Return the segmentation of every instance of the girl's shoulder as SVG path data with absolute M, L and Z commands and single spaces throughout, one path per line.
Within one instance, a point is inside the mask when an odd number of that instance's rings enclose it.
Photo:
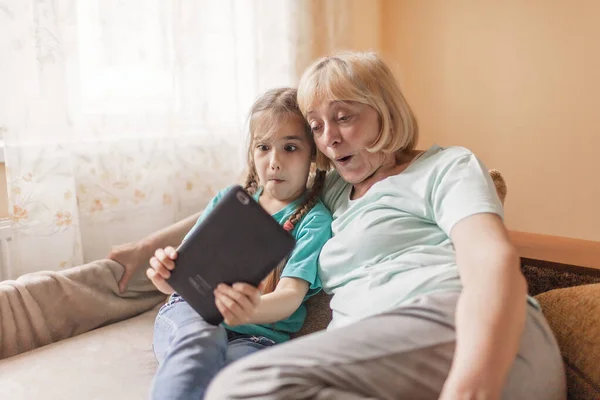
M 327 207 L 325 205 L 321 199 L 318 199 L 316 203 L 313 207 L 307 214 L 307 216 L 313 216 L 313 218 L 317 218 L 323 220 L 327 220 L 332 221 L 332 217 L 331 213 Z
M 305 229 L 318 229 L 325 228 L 329 229 L 332 222 L 332 217 L 331 213 L 327 207 L 323 203 L 320 198 L 311 209 L 306 214 L 300 221 L 298 225 L 298 233 Z
M 211 201 L 212 202 L 219 202 L 229 191 L 233 189 L 236 185 L 232 184 L 233 185 L 230 185 L 223 187 L 219 190 L 217 192 L 213 197 Z

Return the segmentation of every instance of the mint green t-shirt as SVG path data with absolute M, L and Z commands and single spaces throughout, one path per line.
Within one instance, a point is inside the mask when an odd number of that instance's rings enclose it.
M 419 156 L 402 172 L 374 184 L 362 198 L 350 200 L 352 185 L 346 183 L 335 170 L 327 176 L 323 198 L 325 205 L 333 212 L 332 237 L 323 247 L 320 258 L 319 273 L 325 291 L 333 296 L 331 303 L 333 318 L 329 328 L 335 328 L 390 310 L 408 302 L 418 296 L 439 291 L 458 291 L 462 288 L 457 266 L 455 250 L 449 236 L 452 227 L 463 218 L 480 213 L 494 213 L 503 218 L 503 208 L 487 169 L 469 150 L 459 147 L 444 148 L 435 145 Z
M 291 233 L 296 241 L 294 249 L 290 255 L 280 277 L 288 277 L 302 279 L 309 283 L 309 290 L 303 302 L 321 290 L 321 282 L 318 276 L 318 258 L 322 247 L 331 237 L 331 225 L 332 219 L 331 214 L 320 200 L 295 226 Z M 242 334 L 266 337 L 276 342 L 283 342 L 290 339 L 290 334 L 300 330 L 306 317 L 306 308 L 303 303 L 292 315 L 283 321 L 279 321 L 274 324 L 251 324 L 232 327 L 222 323 L 229 330 Z M 303 201 L 303 196 L 272 215 L 282 226 Z M 195 225 L 186 236 L 184 241 L 191 233 L 214 208 L 231 187 L 219 192 L 209 203 Z M 262 192 L 261 187 L 253 197 L 257 202 Z

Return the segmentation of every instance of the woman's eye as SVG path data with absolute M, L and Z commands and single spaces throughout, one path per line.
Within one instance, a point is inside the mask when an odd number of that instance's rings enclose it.
M 314 125 L 315 126 L 311 126 L 312 133 L 313 132 L 318 132 L 321 128 L 320 126 Z
M 345 122 L 349 120 L 350 120 L 351 116 L 347 115 L 343 115 L 338 118 L 339 121 Z

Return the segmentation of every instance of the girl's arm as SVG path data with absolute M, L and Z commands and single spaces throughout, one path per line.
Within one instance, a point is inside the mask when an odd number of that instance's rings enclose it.
M 309 288 L 309 283 L 303 279 L 282 277 L 272 293 L 261 295 L 259 289 L 244 283 L 236 283 L 231 286 L 224 284 L 219 285 L 215 291 L 216 305 L 228 325 L 233 326 L 247 324 L 268 324 L 283 320 L 292 315 L 300 306 Z
M 451 369 L 440 398 L 444 400 L 457 399 L 499 399 L 510 368 L 516 357 L 526 317 L 526 301 L 527 287 L 526 282 L 520 270 L 518 257 L 499 216 L 489 213 L 482 213 L 470 216 L 460 221 L 452 228 L 450 235 L 456 250 L 459 272 L 464 287 L 457 306 L 456 321 L 456 349 Z

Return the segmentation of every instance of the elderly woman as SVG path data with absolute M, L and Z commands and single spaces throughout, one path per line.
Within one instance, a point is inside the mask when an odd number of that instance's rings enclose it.
M 324 201 L 333 213 L 333 237 L 321 250 L 319 272 L 325 290 L 333 295 L 331 303 L 333 318 L 327 331 L 309 335 L 249 357 L 223 370 L 208 389 L 207 399 L 527 399 L 566 399 L 564 371 L 557 343 L 534 299 L 527 296 L 526 283 L 519 269 L 519 259 L 508 238 L 501 204 L 486 168 L 467 148 L 434 146 L 423 152 L 414 151 L 418 131 L 416 121 L 389 68 L 374 54 L 346 53 L 317 60 L 304 74 L 299 85 L 298 102 L 312 129 L 318 150 L 334 164 L 325 186 Z

